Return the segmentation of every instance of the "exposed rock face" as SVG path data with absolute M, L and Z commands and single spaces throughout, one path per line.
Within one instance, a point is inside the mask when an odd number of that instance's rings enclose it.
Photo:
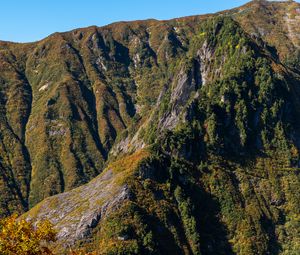
M 58 232 L 57 246 L 60 252 L 79 243 L 87 250 L 95 249 L 104 254 L 198 254 L 237 254 L 241 255 L 274 254 L 299 254 L 299 174 L 300 60 L 296 50 L 300 5 L 294 2 L 280 3 L 255 1 L 239 8 L 214 15 L 189 17 L 167 21 L 153 20 L 113 24 L 102 28 L 92 27 L 53 35 L 39 42 L 25 45 L 0 42 L 0 193 L 0 215 L 29 211 L 23 217 L 34 222 L 49 218 Z
M 256 36 L 264 41 L 267 45 L 275 48 L 282 61 L 286 60 L 287 54 L 289 57 L 294 54 L 299 45 L 299 14 L 297 10 L 299 8 L 299 4 L 294 1 L 252 1 L 244 6 L 235 10 L 239 12 L 239 15 L 234 15 L 236 19 L 247 32 Z
M 169 104 L 170 106 L 170 111 L 165 113 L 161 118 L 159 126 L 161 130 L 172 129 L 179 123 L 183 109 L 187 104 L 192 94 L 196 92 L 197 88 L 202 85 L 196 83 L 201 81 L 201 77 L 196 77 L 196 72 L 200 70 L 191 69 L 193 70 L 188 70 L 187 72 L 182 69 L 178 75 L 175 80 L 174 85 L 171 90 L 172 91 Z M 197 78 L 195 81 L 195 77 Z
M 70 191 L 47 198 L 31 210 L 21 217 L 36 223 L 45 219 L 50 220 L 57 232 L 57 245 L 60 247 L 59 250 L 63 250 L 74 245 L 79 241 L 85 240 L 90 237 L 94 228 L 110 214 L 118 210 L 126 201 L 131 199 L 132 194 L 126 182 L 127 178 L 134 174 L 140 162 L 148 155 L 147 151 L 142 150 L 126 158 L 122 161 L 118 161 L 110 165 L 97 177 L 87 184 L 79 187 Z
M 200 50 L 198 50 L 197 55 L 197 56 L 199 59 L 200 70 L 202 85 L 206 85 L 207 81 L 208 81 L 210 72 L 209 67 L 210 69 L 210 63 L 209 63 L 213 56 L 213 54 L 212 50 L 208 44 L 208 43 L 206 40 Z
M 89 181 L 100 173 L 117 138 L 125 131 L 136 128 L 145 112 L 150 111 L 161 90 L 160 81 L 164 73 L 156 75 L 157 71 L 152 71 L 146 80 L 146 73 L 155 68 L 159 72 L 158 64 L 166 63 L 163 57 L 170 46 L 175 52 L 180 46 L 170 36 L 165 46 L 160 48 L 158 57 L 158 47 L 166 38 L 160 38 L 160 33 L 169 35 L 169 22 L 163 22 L 164 28 L 160 28 L 158 21 L 147 21 L 139 23 L 123 23 L 102 28 L 93 27 L 62 34 L 55 34 L 40 42 L 24 45 L 1 42 L 0 47 L 1 54 L 0 59 L 1 71 L 0 75 L 1 97 L 1 149 L 0 153 L 3 172 L 1 187 L 4 193 L 0 214 L 7 215 L 15 211 L 23 212 L 45 198 L 77 187 Z M 136 137 L 131 144 L 139 149 L 146 145 Z M 123 147 L 121 151 L 127 152 L 128 148 Z M 128 38 L 120 36 L 128 33 Z M 152 36 L 147 32 L 151 28 Z
M 289 39 L 291 40 L 295 47 L 295 48 L 300 49 L 300 27 L 299 29 L 300 16 L 298 12 L 297 11 L 298 16 L 297 14 L 294 18 L 291 18 L 291 14 L 288 13 L 287 15 L 289 16 L 285 17 L 286 25 L 287 26 Z
M 132 133 L 148 122 L 150 116 L 155 117 L 159 107 L 155 106 L 162 100 L 159 95 L 169 96 L 170 108 L 159 116 L 162 128 L 173 129 L 180 118 L 181 112 L 195 90 L 221 75 L 220 67 L 227 61 L 223 58 L 219 65 L 212 70 L 212 62 L 216 50 L 206 37 L 207 31 L 199 33 L 199 26 L 211 17 L 197 16 L 168 21 L 149 21 L 115 24 L 101 28 L 92 27 L 61 34 L 57 33 L 39 42 L 24 45 L 4 42 L 0 42 L 1 131 L 1 166 L 3 173 L 1 184 L 4 194 L 0 213 L 5 216 L 16 210 L 22 212 L 45 198 L 74 188 L 87 182 L 99 174 L 110 153 L 114 155 L 144 147 L 146 142 L 134 135 L 118 140 L 126 132 Z M 294 51 L 298 44 L 298 34 L 299 6 L 296 2 L 282 3 L 268 3 L 264 1 L 256 1 L 239 8 L 225 13 L 230 14 L 250 34 L 259 34 L 261 28 L 267 31 L 258 36 L 268 44 L 276 48 L 281 60 L 295 57 Z M 184 64 L 179 62 L 184 60 L 196 35 L 204 39 L 190 56 L 195 66 L 191 68 L 185 68 Z M 212 36 L 217 35 L 219 27 L 215 26 Z M 7 157 L 8 151 L 11 156 Z
M 179 122 L 181 117 L 183 117 L 185 113 L 184 107 L 188 104 L 192 97 L 197 97 L 197 90 L 203 86 L 208 82 L 210 73 L 213 70 L 210 70 L 211 66 L 210 63 L 214 57 L 213 52 L 209 45 L 207 41 L 205 41 L 202 46 L 197 52 L 196 58 L 191 63 L 192 67 L 187 70 L 185 66 L 181 69 L 176 78 L 171 89 L 171 95 L 169 104 L 170 111 L 165 113 L 162 117 L 159 125 L 162 130 L 168 129 L 170 130 L 174 129 Z M 162 93 L 158 99 L 158 102 L 162 100 L 159 98 L 163 95 Z
M 126 185 L 118 186 L 114 181 L 119 177 L 113 174 L 112 170 L 109 169 L 89 183 L 71 191 L 51 197 L 46 199 L 32 211 L 31 211 L 25 216 L 27 220 L 37 222 L 41 220 L 49 219 L 54 225 L 58 233 L 57 236 L 59 242 L 62 246 L 67 247 L 74 245 L 76 242 L 89 236 L 92 229 L 96 227 L 101 219 L 105 217 L 108 213 L 117 209 L 124 201 L 130 197 L 130 192 Z

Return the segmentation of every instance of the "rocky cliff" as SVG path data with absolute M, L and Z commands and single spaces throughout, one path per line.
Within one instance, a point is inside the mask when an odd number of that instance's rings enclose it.
M 58 242 L 54 245 L 60 254 L 70 246 L 107 254 L 299 254 L 299 149 L 300 57 L 299 52 L 300 34 L 299 27 L 300 5 L 293 1 L 285 2 L 254 1 L 242 7 L 212 15 L 188 17 L 165 21 L 154 20 L 116 23 L 105 27 L 93 27 L 52 35 L 39 42 L 27 44 L 0 42 L 0 131 L 0 163 L 1 215 L 28 212 L 22 217 L 35 222 L 48 217 L 58 231 Z

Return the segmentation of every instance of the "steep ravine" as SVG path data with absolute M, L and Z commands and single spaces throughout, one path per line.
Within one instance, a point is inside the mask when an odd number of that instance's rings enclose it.
M 293 53 L 296 49 L 296 37 L 290 38 L 290 32 L 297 33 L 299 3 L 290 2 L 253 1 L 242 7 L 213 15 L 188 17 L 165 21 L 150 20 L 118 23 L 103 27 L 92 27 L 54 34 L 39 42 L 28 44 L 0 43 L 0 216 L 6 216 L 16 212 L 35 223 L 48 218 L 58 232 L 58 241 L 52 245 L 58 254 L 63 254 L 70 248 L 81 248 L 85 251 L 93 251 L 104 254 L 299 254 L 299 248 L 299 133 L 300 60 Z M 286 16 L 294 19 L 291 28 L 287 28 Z

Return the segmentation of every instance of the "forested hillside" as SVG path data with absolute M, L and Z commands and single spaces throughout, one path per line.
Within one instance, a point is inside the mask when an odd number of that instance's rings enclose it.
M 300 146 L 300 5 L 295 2 L 252 1 L 244 6 L 212 15 L 188 17 L 165 21 L 153 20 L 117 23 L 103 27 L 92 27 L 54 34 L 39 42 L 24 44 L 0 42 L 0 215 L 4 217 L 16 213 L 23 214 L 23 218 L 35 222 L 46 219 L 51 221 L 59 234 L 52 248 L 61 255 L 71 247 L 106 254 L 280 254 L 291 255 L 300 253 L 300 202 L 299 152 Z

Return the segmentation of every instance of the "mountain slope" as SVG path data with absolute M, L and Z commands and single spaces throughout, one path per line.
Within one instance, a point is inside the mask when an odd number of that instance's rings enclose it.
M 254 1 L 242 7 L 214 15 L 183 18 L 169 21 L 146 21 L 114 24 L 101 28 L 94 27 L 53 35 L 40 42 L 23 45 L 0 42 L 1 62 L 0 83 L 2 97 L 1 106 L 1 189 L 3 193 L 1 207 L 3 215 L 17 211 L 22 212 L 42 201 L 23 216 L 34 221 L 49 218 L 55 225 L 59 239 L 55 247 L 61 252 L 69 246 L 76 246 L 106 254 L 297 254 L 299 250 L 299 122 L 299 59 L 289 59 L 292 52 L 297 49 L 297 25 L 297 17 L 287 22 L 285 18 L 297 12 L 299 5 L 294 2 L 277 3 L 262 1 Z M 86 185 L 82 185 L 102 172 L 99 176 Z M 43 200 L 47 196 L 63 193 Z
M 254 1 L 240 8 L 237 9 L 233 15 L 246 31 L 253 36 L 260 38 L 264 41 L 271 47 L 273 47 L 273 52 L 278 54 L 282 61 L 283 62 L 295 60 L 299 57 L 300 37 L 299 23 L 300 19 L 300 14 L 299 3 L 292 1 Z
M 166 55 L 179 51 L 184 52 L 182 47 L 174 36 L 171 25 L 154 21 L 142 23 L 120 24 L 102 28 L 93 27 L 64 34 L 55 34 L 38 43 L 25 45 L 1 43 L 1 93 L 3 94 L 2 115 L 5 132 L 12 132 L 3 138 L 3 157 L 7 157 L 7 149 L 13 157 L 1 160 L 5 174 L 12 168 L 16 173 L 3 177 L 4 186 L 9 186 L 10 181 L 16 184 L 11 189 L 17 194 L 16 201 L 24 211 L 28 208 L 27 204 L 33 205 L 50 195 L 69 190 L 86 182 L 99 174 L 118 135 L 132 126 L 136 126 L 140 117 L 152 107 L 166 78 L 163 70 L 157 64 L 166 65 Z M 10 204 L 2 206 L 5 214 L 11 212 L 16 207 Z M 13 203 L 11 199 L 4 198 L 3 203 Z M 113 38 L 117 34 L 124 35 L 124 38 Z M 151 28 L 153 35 L 150 39 L 148 30 Z M 14 162 L 18 157 L 18 163 Z M 23 187 L 17 187 L 24 183 Z

